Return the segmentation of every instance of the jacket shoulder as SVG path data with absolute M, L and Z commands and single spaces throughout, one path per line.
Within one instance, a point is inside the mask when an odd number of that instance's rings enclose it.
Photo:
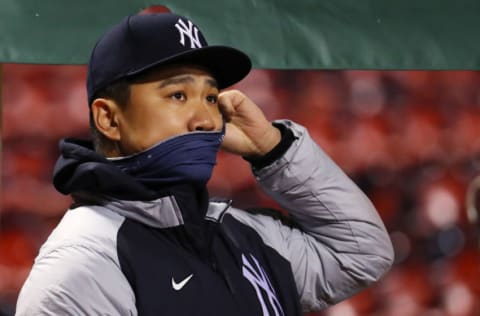
M 82 207 L 68 211 L 42 247 L 29 275 L 21 290 L 17 303 L 17 315 L 75 315 L 106 314 L 117 315 L 124 314 L 131 315 L 130 310 L 134 309 L 135 298 L 131 289 L 120 269 L 116 252 L 116 234 L 123 221 L 118 215 L 100 212 L 94 208 Z
M 67 248 L 71 246 L 90 248 L 107 254 L 112 257 L 115 257 L 116 252 L 115 248 L 116 244 L 117 233 L 125 218 L 105 208 L 93 206 L 95 207 L 80 207 L 68 210 L 67 212 L 42 246 L 36 261 L 41 260 L 42 257 L 60 248 Z

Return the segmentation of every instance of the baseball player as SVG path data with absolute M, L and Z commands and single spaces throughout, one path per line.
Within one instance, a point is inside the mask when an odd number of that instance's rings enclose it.
M 61 155 L 54 169 L 54 185 L 60 192 L 72 195 L 74 202 L 41 248 L 17 302 L 16 315 L 300 315 L 304 312 L 321 310 L 353 295 L 379 279 L 391 266 L 393 259 L 392 245 L 380 217 L 366 196 L 314 142 L 304 127 L 290 120 L 268 121 L 258 106 L 240 91 L 221 91 L 247 76 L 251 68 L 250 57 L 231 47 L 208 45 L 199 28 L 188 18 L 169 13 L 127 16 L 102 36 L 93 49 L 88 66 L 87 90 L 93 142 L 65 138 L 60 143 Z M 210 199 L 206 187 L 220 149 L 242 156 L 250 163 L 253 175 L 264 190 L 283 207 L 286 215 L 265 209 L 243 210 L 233 207 L 230 200 Z

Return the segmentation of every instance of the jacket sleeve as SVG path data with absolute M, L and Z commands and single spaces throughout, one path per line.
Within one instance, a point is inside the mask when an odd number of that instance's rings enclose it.
M 109 219 L 106 213 L 101 219 L 81 216 L 85 214 L 94 213 L 85 208 L 78 208 L 74 212 L 69 211 L 43 246 L 28 277 L 21 290 L 17 301 L 16 316 L 48 315 L 85 316 L 89 315 L 136 316 L 135 296 L 127 280 L 120 269 L 115 246 L 110 236 L 114 236 L 121 219 L 115 219 L 116 223 L 112 224 L 113 217 Z M 93 237 L 87 233 L 89 230 L 101 232 Z M 80 238 L 69 239 L 64 236 L 76 236 Z
M 393 250 L 389 236 L 375 208 L 364 194 L 319 147 L 310 137 L 305 128 L 290 121 L 279 121 L 291 129 L 296 139 L 282 157 L 266 167 L 254 171 L 257 180 L 265 192 L 279 203 L 292 217 L 300 229 L 283 226 L 280 221 L 264 215 L 255 215 L 233 209 L 231 214 L 239 220 L 255 229 L 267 245 L 275 249 L 291 263 L 303 311 L 312 311 L 319 310 L 352 296 L 380 278 L 391 267 L 393 260 Z

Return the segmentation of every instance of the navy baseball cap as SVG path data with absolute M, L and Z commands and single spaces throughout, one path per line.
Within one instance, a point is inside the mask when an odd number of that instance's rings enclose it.
M 245 53 L 231 47 L 223 46 L 209 46 L 200 29 L 187 18 L 171 13 L 157 13 L 151 14 L 135 15 L 126 17 L 118 24 L 114 26 L 98 40 L 92 52 L 88 66 L 87 85 L 88 102 L 90 106 L 93 101 L 96 93 L 119 79 L 135 76 L 153 67 L 175 63 L 197 65 L 205 67 L 217 81 L 220 90 L 236 83 L 245 77 L 251 69 L 251 60 Z

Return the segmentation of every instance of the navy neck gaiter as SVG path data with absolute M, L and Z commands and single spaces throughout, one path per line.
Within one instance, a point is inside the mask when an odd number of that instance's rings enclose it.
M 217 154 L 224 137 L 225 131 L 225 126 L 222 131 L 216 132 L 192 132 L 173 137 L 163 141 L 153 146 L 146 150 L 131 156 L 109 159 L 112 163 L 147 187 L 155 190 L 173 184 L 191 184 L 197 186 L 205 186 L 211 176 L 216 160 Z

